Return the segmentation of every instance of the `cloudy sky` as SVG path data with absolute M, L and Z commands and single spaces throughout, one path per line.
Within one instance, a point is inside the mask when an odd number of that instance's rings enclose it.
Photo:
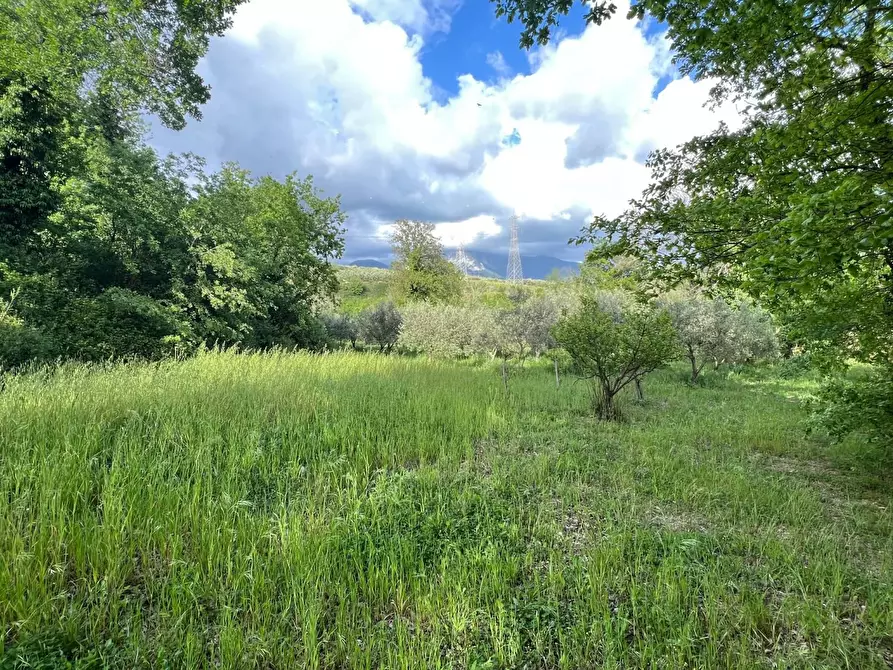
M 310 174 L 327 195 L 341 194 L 343 207 L 349 214 L 346 259 L 387 256 L 386 226 L 401 217 L 435 222 L 444 243 L 502 252 L 507 246 L 507 217 L 519 214 L 522 253 L 579 259 L 583 251 L 565 244 L 595 214 L 616 215 L 649 182 L 644 160 L 655 147 L 671 146 L 713 129 L 721 119 L 735 124 L 734 108 L 705 109 L 710 83 L 680 78 L 671 64 L 671 48 L 659 24 L 625 20 L 624 0 L 616 0 L 618 15 L 601 27 L 585 27 L 580 10 L 563 20 L 560 33 L 549 47 L 525 52 L 517 47 L 521 27 L 497 19 L 488 0 L 252 0 L 238 11 L 231 31 L 213 42 L 199 70 L 213 90 L 201 120 L 176 133 L 154 124 L 149 139 L 162 152 L 190 151 L 205 156 L 211 168 L 232 160 L 260 175 Z

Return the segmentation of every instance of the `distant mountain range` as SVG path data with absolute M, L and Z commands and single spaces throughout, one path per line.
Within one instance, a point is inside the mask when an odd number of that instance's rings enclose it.
M 531 279 L 544 279 L 557 269 L 561 274 L 578 273 L 580 263 L 549 256 L 539 255 L 522 255 L 521 259 L 524 277 Z M 505 278 L 507 267 L 507 255 L 502 253 L 473 250 L 466 250 L 466 255 L 474 261 L 469 273 L 477 276 L 497 278 Z M 344 265 L 379 268 L 385 269 L 389 268 L 389 263 L 376 259 L 367 258 L 347 261 L 342 261 Z M 446 255 L 451 258 L 455 253 L 455 249 L 446 249 Z

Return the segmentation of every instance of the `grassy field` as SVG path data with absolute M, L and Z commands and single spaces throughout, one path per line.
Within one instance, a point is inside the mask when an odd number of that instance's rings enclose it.
M 338 266 L 338 275 L 340 286 L 337 301 L 339 311 L 349 314 L 357 314 L 382 302 L 395 299 L 392 289 L 392 272 L 387 269 L 350 266 Z M 457 299 L 458 304 L 506 309 L 512 308 L 513 304 L 507 296 L 508 285 L 504 280 L 470 276 L 462 282 L 462 293 Z M 542 294 L 550 285 L 544 280 L 527 279 L 523 282 L 525 289 L 529 294 L 536 295 Z M 553 290 L 560 287 L 559 282 L 551 286 Z
M 568 381 L 558 390 L 548 369 L 532 365 L 513 374 L 507 394 L 495 368 L 358 354 L 208 354 L 185 362 L 86 369 L 8 378 L 0 395 L 0 617 L 3 629 L 2 667 L 343 668 L 558 668 L 889 667 L 893 662 L 893 490 L 882 454 L 854 441 L 834 446 L 804 436 L 802 400 L 813 390 L 813 381 L 760 372 L 708 378 L 704 388 L 688 388 L 674 370 L 647 380 L 644 406 L 627 401 L 625 424 L 601 425 L 588 417 L 586 388 Z

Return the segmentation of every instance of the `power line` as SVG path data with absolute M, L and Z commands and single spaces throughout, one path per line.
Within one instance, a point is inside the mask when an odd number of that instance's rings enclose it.
M 511 222 L 511 238 L 506 277 L 509 282 L 515 284 L 523 282 L 523 273 L 519 248 L 518 229 L 518 219 L 517 215 L 513 215 L 510 220 Z

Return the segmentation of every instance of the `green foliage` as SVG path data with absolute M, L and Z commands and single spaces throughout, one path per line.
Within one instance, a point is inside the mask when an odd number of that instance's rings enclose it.
M 814 424 L 828 432 L 835 439 L 840 440 L 854 432 L 870 442 L 876 442 L 886 449 L 886 457 L 893 455 L 890 446 L 893 442 L 893 371 L 889 368 L 873 369 L 862 379 L 833 379 L 827 382 L 821 390 L 819 396 L 821 404 L 812 418 Z
M 392 238 L 392 246 L 396 259 L 393 264 L 394 276 L 394 291 L 400 300 L 440 302 L 454 302 L 462 293 L 462 276 L 458 269 L 444 257 L 442 244 L 434 234 L 434 224 L 405 220 L 395 222 Z
M 20 367 L 32 360 L 40 360 L 46 358 L 48 353 L 47 344 L 40 332 L 26 325 L 21 318 L 17 317 L 12 309 L 14 300 L 19 294 L 15 291 L 9 301 L 0 300 L 0 371 Z
M 420 303 L 406 306 L 402 311 L 403 321 L 399 340 L 401 347 L 411 351 L 422 352 L 436 358 L 448 358 L 492 354 L 499 348 L 499 335 L 498 314 L 495 310 L 484 307 L 469 307 Z
M 341 282 L 341 289 L 345 295 L 358 297 L 367 294 L 367 288 L 359 278 L 355 277 L 350 277 Z
M 327 336 L 333 343 L 338 344 L 349 343 L 352 348 L 356 348 L 357 341 L 359 337 L 359 326 L 357 318 L 348 314 L 328 313 L 330 314 L 323 314 L 321 318 L 325 328 Z
M 199 106 L 209 98 L 209 89 L 195 72 L 199 60 L 206 52 L 210 37 L 222 35 L 231 24 L 233 13 L 243 0 L 222 0 L 212 3 L 193 3 L 170 0 L 145 0 L 138 2 L 111 0 L 98 4 L 89 0 L 22 0 L 5 4 L 0 16 L 0 83 L 12 73 L 28 85 L 46 82 L 62 97 L 82 96 L 98 106 L 109 117 L 127 117 L 142 110 L 156 113 L 169 127 L 182 128 L 187 114 L 199 118 Z
M 705 365 L 712 361 L 716 367 L 723 363 L 743 363 L 777 354 L 777 342 L 772 321 L 768 314 L 743 300 L 735 308 L 720 297 L 710 299 L 693 287 L 685 287 L 663 294 L 657 303 L 669 313 L 683 350 L 691 366 L 691 382 L 696 383 Z
M 889 7 L 880 2 L 806 0 L 802 2 L 639 0 L 632 5 L 629 16 L 665 22 L 681 73 L 714 82 L 713 101 L 736 103 L 745 116 L 738 130 L 722 127 L 711 135 L 695 138 L 675 149 L 658 151 L 651 155 L 652 183 L 624 214 L 615 219 L 598 218 L 579 240 L 610 239 L 605 255 L 627 253 L 641 257 L 659 279 L 705 281 L 743 290 L 769 309 L 785 316 L 799 343 L 814 351 L 829 365 L 851 358 L 887 366 L 893 359 L 893 218 L 889 204 L 893 179 L 893 125 L 889 121 L 889 101 L 893 95 L 893 21 Z M 497 0 L 497 12 L 524 22 L 524 46 L 548 39 L 558 17 L 575 4 L 567 0 Z M 595 5 L 587 17 L 597 23 L 612 13 L 613 6 Z
M 498 318 L 500 352 L 505 357 L 515 357 L 522 360 L 532 353 L 537 357 L 555 345 L 551 331 L 559 319 L 559 308 L 549 296 L 528 297 L 517 303 L 512 309 L 501 312 Z
M 665 311 L 635 302 L 630 295 L 619 291 L 603 291 L 584 297 L 580 311 L 561 319 L 554 330 L 554 338 L 570 355 L 579 374 L 589 381 L 593 392 L 594 407 L 599 418 L 610 420 L 619 419 L 620 413 L 614 399 L 629 383 L 638 383 L 647 374 L 664 366 L 677 355 L 676 335 L 669 316 Z
M 302 325 L 313 321 L 312 311 L 314 299 L 333 296 L 337 285 L 336 272 L 330 261 L 341 254 L 343 243 L 341 226 L 345 219 L 337 198 L 324 199 L 315 190 L 310 178 L 302 180 L 291 174 L 282 183 L 270 177 L 252 179 L 250 173 L 228 164 L 220 173 L 204 177 L 197 189 L 197 196 L 182 213 L 193 259 L 179 292 L 183 308 L 195 323 L 198 336 L 207 343 L 242 344 L 253 347 L 316 345 L 315 337 L 307 335 Z
M 61 356 L 90 360 L 133 355 L 157 358 L 204 343 L 239 344 L 250 346 L 318 346 L 324 333 L 314 314 L 315 303 L 335 291 L 335 274 L 329 261 L 341 254 L 343 216 L 336 199 L 322 199 L 309 181 L 290 176 L 283 183 L 268 177 L 254 180 L 235 166 L 226 166 L 219 174 L 205 175 L 200 161 L 190 156 L 162 160 L 141 142 L 141 114 L 152 112 L 176 129 L 208 99 L 208 89 L 194 71 L 212 36 L 224 33 L 240 0 L 200 3 L 159 0 L 108 2 L 22 0 L 0 10 L 0 296 L 17 295 L 15 313 L 2 324 L 2 366 Z
M 390 352 L 399 337 L 403 321 L 400 313 L 392 302 L 382 303 L 360 315 L 359 326 L 359 334 L 366 342 L 376 344 L 379 348 L 379 352 Z

